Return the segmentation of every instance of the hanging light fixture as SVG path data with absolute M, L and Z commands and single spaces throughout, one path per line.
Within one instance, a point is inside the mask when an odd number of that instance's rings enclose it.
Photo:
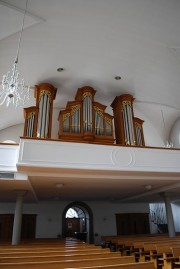
M 24 27 L 25 16 L 27 11 L 27 8 L 28 0 L 26 0 L 26 6 L 23 17 L 22 26 L 20 33 L 18 44 L 17 53 L 14 64 L 13 65 L 12 72 L 11 74 L 9 70 L 6 75 L 3 76 L 2 83 L 2 89 L 0 89 L 0 105 L 5 104 L 8 106 L 11 104 L 17 107 L 19 106 L 23 106 L 25 102 L 29 99 L 29 93 L 30 87 L 25 85 L 24 79 L 19 80 L 19 74 L 17 66 L 18 66 L 18 60 L 21 42 L 22 34 Z

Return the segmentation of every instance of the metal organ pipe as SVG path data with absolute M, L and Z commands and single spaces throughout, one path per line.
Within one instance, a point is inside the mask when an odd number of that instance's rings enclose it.
M 44 129 L 44 137 L 47 137 L 48 133 L 49 119 L 50 103 L 49 97 L 50 96 L 46 95 L 46 105 L 45 116 L 44 114 L 45 118 L 45 126 L 43 127 Z
M 131 141 L 131 145 L 135 145 L 135 139 L 134 128 L 133 123 L 132 110 L 130 105 L 129 108 L 129 112 L 130 116 L 129 121 L 130 127 Z
M 34 119 L 34 115 L 32 115 L 28 120 L 27 135 L 29 137 L 33 137 L 33 133 Z
M 129 140 L 129 144 L 132 145 L 133 144 L 132 133 L 132 122 L 131 118 L 132 120 L 131 115 L 131 109 L 130 105 L 127 105 L 127 109 L 128 119 L 128 126 Z
M 130 142 L 129 132 L 128 119 L 127 109 L 127 105 L 125 105 L 124 108 L 123 112 L 124 116 L 124 124 L 125 134 L 125 138 L 126 144 L 129 144 Z
M 39 108 L 38 123 L 38 137 L 41 137 L 46 138 L 48 134 L 49 117 L 50 103 L 49 96 L 46 94 L 42 96 L 39 104 Z

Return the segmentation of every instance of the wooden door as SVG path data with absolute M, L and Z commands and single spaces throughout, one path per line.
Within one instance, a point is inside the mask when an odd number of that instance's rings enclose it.
M 65 236 L 68 237 L 75 237 L 75 232 L 80 232 L 80 219 L 78 218 L 66 218 L 66 231 Z
M 14 216 L 13 214 L 0 214 L 0 241 L 11 241 L 12 237 L 13 226 Z
M 21 236 L 22 239 L 31 239 L 35 238 L 36 226 L 36 215 L 32 214 L 23 214 L 22 219 Z
M 147 213 L 128 213 L 124 214 L 116 214 L 116 221 L 117 231 L 117 235 L 123 235 L 140 234 L 148 234 L 150 233 L 149 218 L 149 214 Z
M 0 241 L 10 241 L 12 240 L 13 226 L 14 218 L 14 214 L 0 214 Z M 22 239 L 35 238 L 36 222 L 36 215 L 30 214 L 23 214 L 22 219 L 21 233 L 21 237 Z

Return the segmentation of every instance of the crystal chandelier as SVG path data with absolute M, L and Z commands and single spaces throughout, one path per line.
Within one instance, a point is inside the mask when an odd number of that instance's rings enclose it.
M 5 104 L 8 106 L 11 104 L 15 106 L 15 107 L 22 106 L 26 103 L 25 102 L 29 99 L 29 93 L 30 87 L 25 85 L 24 79 L 19 80 L 19 74 L 17 66 L 18 64 L 18 59 L 21 42 L 22 33 L 24 28 L 25 14 L 26 16 L 27 6 L 28 0 L 26 2 L 26 6 L 25 11 L 23 17 L 22 28 L 21 28 L 19 40 L 18 45 L 17 54 L 13 66 L 11 75 L 9 70 L 6 75 L 3 76 L 2 83 L 2 89 L 0 89 L 0 105 Z

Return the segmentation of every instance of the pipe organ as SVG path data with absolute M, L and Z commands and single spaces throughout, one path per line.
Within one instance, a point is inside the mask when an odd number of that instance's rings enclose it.
M 103 144 L 114 144 L 113 131 L 113 123 L 112 125 L 113 116 L 109 115 L 110 114 L 105 113 L 106 106 L 94 101 L 94 96 L 96 92 L 93 88 L 85 86 L 87 87 L 79 88 L 75 97 L 75 101 L 68 102 L 65 110 L 60 111 L 59 118 L 59 139 L 65 141 L 84 141 Z
M 37 85 L 35 86 L 34 95 L 36 99 L 36 106 L 34 107 L 24 108 L 24 115 L 25 119 L 24 134 L 25 137 L 49 138 L 51 137 L 52 119 L 53 101 L 55 98 L 56 94 L 56 90 L 51 84 L 45 83 L 41 83 L 43 84 Z
M 145 146 L 143 130 L 143 120 L 135 117 L 134 118 L 133 105 L 134 98 L 128 94 L 117 96 L 112 103 L 111 106 L 113 110 L 114 117 L 111 115 L 105 112 L 106 106 L 94 100 L 96 92 L 92 87 L 86 86 L 78 89 L 74 101 L 69 101 L 66 106 L 66 108 L 59 113 L 59 139 L 62 141 L 85 142 L 103 144 L 114 144 L 113 118 L 114 120 L 116 140 L 116 144 L 131 146 Z M 24 116 L 25 120 L 24 129 L 24 137 L 35 138 L 42 138 L 47 139 L 51 138 L 52 120 L 53 102 L 56 96 L 57 89 L 50 84 L 46 83 L 44 83 L 35 86 L 34 95 L 36 99 L 36 106 L 24 108 Z
M 134 118 L 133 105 L 134 98 L 131 95 L 127 94 L 123 94 L 125 95 L 118 96 L 116 97 L 111 105 L 113 109 L 114 117 L 115 130 L 116 138 L 116 144 L 126 145 L 131 146 L 144 146 L 144 140 L 142 126 L 143 121 L 139 120 L 141 119 Z

